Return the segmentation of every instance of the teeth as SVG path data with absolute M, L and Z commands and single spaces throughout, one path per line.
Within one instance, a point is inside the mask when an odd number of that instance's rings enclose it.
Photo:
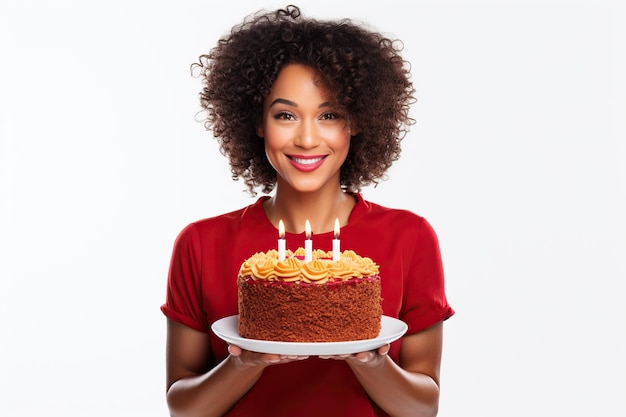
M 314 164 L 322 160 L 323 158 L 324 157 L 310 158 L 305 158 L 307 159 L 301 158 L 294 158 L 296 157 L 292 158 L 294 161 L 300 164 L 307 165 Z

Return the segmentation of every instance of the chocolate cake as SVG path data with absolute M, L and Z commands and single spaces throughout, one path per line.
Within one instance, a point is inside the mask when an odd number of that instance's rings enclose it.
M 305 263 L 302 254 L 304 249 L 300 248 L 294 252 L 289 251 L 284 261 L 279 261 L 277 250 L 254 254 L 242 264 L 238 278 L 238 305 L 239 315 L 238 326 L 240 336 L 253 339 L 289 342 L 332 342 L 368 339 L 377 337 L 380 331 L 382 313 L 381 284 L 377 266 L 371 259 L 362 257 L 351 251 L 343 251 L 337 261 L 333 261 L 331 254 L 318 250 L 313 252 L 312 260 Z

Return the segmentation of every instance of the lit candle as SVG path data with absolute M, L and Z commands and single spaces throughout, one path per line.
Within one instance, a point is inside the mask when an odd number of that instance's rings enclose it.
M 284 223 L 281 219 L 279 222 L 279 230 L 278 251 L 278 260 L 282 262 L 285 258 L 286 247 Z
M 307 218 L 305 225 L 305 255 L 304 262 L 306 263 L 311 261 L 312 259 L 312 246 L 311 231 L 311 227 L 308 219 Z
M 335 221 L 334 230 L 334 238 L 332 242 L 333 257 L 333 261 L 335 261 L 339 260 L 340 254 L 340 248 L 339 232 L 340 230 L 338 217 Z

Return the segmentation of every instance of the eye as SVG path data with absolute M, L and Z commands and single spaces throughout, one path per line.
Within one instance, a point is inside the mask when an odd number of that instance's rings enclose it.
M 333 112 L 327 112 L 323 114 L 322 115 L 320 119 L 323 120 L 334 120 L 339 119 L 342 117 L 338 114 Z
M 273 116 L 274 119 L 279 120 L 295 120 L 295 116 L 291 113 L 286 111 L 282 111 L 277 113 Z

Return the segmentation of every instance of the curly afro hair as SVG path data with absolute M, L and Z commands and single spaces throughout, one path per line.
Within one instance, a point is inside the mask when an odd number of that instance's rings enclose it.
M 409 115 L 409 107 L 415 101 L 413 85 L 410 80 L 410 65 L 401 56 L 402 43 L 348 19 L 326 21 L 303 17 L 298 7 L 291 5 L 272 12 L 260 11 L 247 17 L 219 40 L 214 48 L 199 57 L 199 62 L 192 64 L 192 71 L 202 79 L 200 103 L 207 115 L 205 126 L 218 141 L 221 152 L 229 158 L 232 179 L 242 178 L 251 194 L 256 195 L 255 188 L 260 187 L 263 193 L 270 193 L 276 184 L 276 172 L 267 159 L 263 141 L 257 135 L 257 127 L 261 124 L 264 100 L 282 68 L 291 63 L 303 64 L 314 68 L 333 95 L 333 104 L 357 126 L 359 133 L 352 137 L 348 156 L 341 169 L 340 180 L 342 188 L 356 193 L 364 186 L 377 183 L 400 154 L 400 142 L 414 121 Z

